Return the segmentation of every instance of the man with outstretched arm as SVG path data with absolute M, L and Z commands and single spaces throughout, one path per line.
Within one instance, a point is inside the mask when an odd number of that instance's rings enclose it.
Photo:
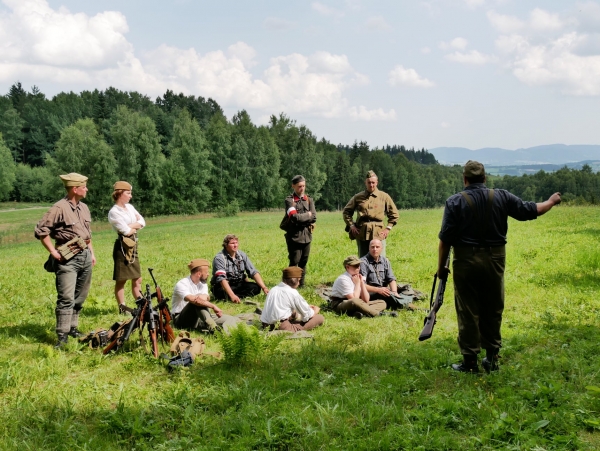
M 501 326 L 504 302 L 505 245 L 508 226 L 507 221 L 508 216 L 520 221 L 536 219 L 561 202 L 561 193 L 554 193 L 547 201 L 539 203 L 523 201 L 506 190 L 487 188 L 484 165 L 470 159 L 464 166 L 463 175 L 464 190 L 447 199 L 439 238 L 438 267 L 438 277 L 443 278 L 449 271 L 444 267 L 452 246 L 454 250 L 453 276 L 458 327 L 458 342 L 464 360 L 459 364 L 453 364 L 452 368 L 458 372 L 479 373 L 478 355 L 482 347 L 487 354 L 481 364 L 487 372 L 499 370 L 498 359 L 501 346 Z

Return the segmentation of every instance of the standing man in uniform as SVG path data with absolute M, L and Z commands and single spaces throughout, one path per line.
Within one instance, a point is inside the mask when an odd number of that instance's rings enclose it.
M 484 165 L 470 159 L 464 167 L 463 178 L 465 189 L 447 199 L 439 238 L 438 277 L 442 278 L 449 272 L 445 265 L 451 247 L 454 247 L 453 276 L 458 327 L 458 341 L 463 357 L 462 363 L 452 365 L 453 370 L 476 374 L 479 370 L 477 357 L 482 347 L 486 351 L 486 356 L 482 361 L 483 368 L 488 372 L 498 370 L 498 356 L 501 345 L 501 326 L 504 303 L 505 248 L 508 216 L 520 221 L 536 219 L 561 202 L 561 193 L 556 193 L 543 203 L 525 202 L 503 189 L 491 190 L 484 185 L 486 180 Z
M 57 304 L 55 311 L 56 315 L 56 331 L 58 339 L 55 348 L 61 348 L 68 342 L 68 335 L 75 338 L 81 335 L 78 326 L 79 315 L 91 285 L 92 269 L 96 262 L 91 240 L 91 217 L 89 209 L 81 200 L 86 197 L 88 189 L 86 185 L 88 178 L 75 172 L 60 177 L 67 191 L 66 197 L 55 203 L 35 227 L 35 236 L 49 252 L 50 256 L 45 266 L 46 269 L 56 274 Z M 75 238 L 79 238 L 78 242 L 61 253 L 56 249 Z
M 312 232 L 316 219 L 316 211 L 313 199 L 305 194 L 306 184 L 305 178 L 301 175 L 296 175 L 292 180 L 293 193 L 286 197 L 285 202 L 285 208 L 287 217 L 285 238 L 288 250 L 289 266 L 296 266 L 302 269 L 302 274 L 298 288 L 302 288 L 304 284 L 306 272 L 306 267 L 309 257 L 312 238 Z
M 356 239 L 358 250 L 358 256 L 361 257 L 368 253 L 370 243 L 372 239 L 381 239 L 383 248 L 381 254 L 384 258 L 386 255 L 386 239 L 389 233 L 396 224 L 399 217 L 398 211 L 391 197 L 386 193 L 377 189 L 378 181 L 377 175 L 371 170 L 366 174 L 365 184 L 366 190 L 353 196 L 343 210 L 343 218 L 349 229 L 351 239 Z M 384 217 L 387 216 L 388 221 L 387 226 L 384 226 Z M 355 223 L 353 216 L 355 211 L 357 211 L 357 219 Z

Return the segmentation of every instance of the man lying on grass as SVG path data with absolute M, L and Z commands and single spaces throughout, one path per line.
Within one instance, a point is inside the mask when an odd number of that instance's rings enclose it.
M 378 300 L 370 301 L 370 295 L 363 277 L 360 273 L 361 261 L 357 256 L 349 256 L 343 262 L 346 272 L 337 278 L 332 287 L 331 300 L 331 308 L 338 313 L 346 313 L 360 320 L 365 315 L 371 317 L 379 316 L 386 309 L 386 302 L 382 300 Z
M 267 295 L 261 318 L 264 327 L 273 330 L 278 322 L 279 324 L 278 329 L 287 331 L 296 332 L 302 330 L 310 330 L 323 324 L 324 320 L 323 316 L 319 314 L 320 308 L 313 305 L 309 305 L 297 290 L 303 273 L 302 267 L 288 267 L 283 270 L 282 278 L 282 282 L 271 289 Z

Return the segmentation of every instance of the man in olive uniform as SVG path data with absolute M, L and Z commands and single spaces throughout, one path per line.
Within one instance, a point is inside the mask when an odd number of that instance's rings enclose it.
M 96 262 L 91 241 L 91 217 L 89 209 L 81 200 L 86 197 L 88 189 L 86 185 L 88 178 L 76 173 L 71 173 L 60 177 L 67 191 L 67 196 L 54 204 L 37 225 L 35 229 L 35 236 L 49 252 L 50 256 L 45 268 L 56 274 L 57 303 L 56 310 L 56 331 L 58 339 L 56 347 L 60 348 L 67 343 L 69 335 L 73 337 L 79 337 L 78 323 L 79 315 L 90 288 L 92 275 L 92 269 Z M 80 238 L 79 243 L 70 246 L 70 251 L 61 253 L 56 249 L 75 238 Z M 53 244 L 51 239 L 56 240 Z
M 313 199 L 308 196 L 305 192 L 306 186 L 305 178 L 301 175 L 296 175 L 292 180 L 293 193 L 286 197 L 285 202 L 285 208 L 287 217 L 285 238 L 288 250 L 289 266 L 299 266 L 302 270 L 302 277 L 300 278 L 299 289 L 304 286 L 306 271 L 306 267 L 310 252 L 313 225 L 316 221 L 316 211 Z
M 463 178 L 465 189 L 447 199 L 439 238 L 438 277 L 445 277 L 449 271 L 445 266 L 451 247 L 454 247 L 453 276 L 455 292 L 455 305 L 458 323 L 458 341 L 463 357 L 462 363 L 451 365 L 454 370 L 471 373 L 479 372 L 477 357 L 482 347 L 486 350 L 486 355 L 481 364 L 487 372 L 498 370 L 498 355 L 501 344 L 501 326 L 504 303 L 505 248 L 508 216 L 520 221 L 532 220 L 544 214 L 561 201 L 560 193 L 556 193 L 543 203 L 525 202 L 507 191 L 500 189 L 492 190 L 485 186 L 485 172 L 483 164 L 470 160 L 464 165 Z
M 378 181 L 377 175 L 372 171 L 368 171 L 365 182 L 366 190 L 353 196 L 343 210 L 343 217 L 345 222 L 349 228 L 351 239 L 357 239 L 358 256 L 361 257 L 368 253 L 371 239 L 381 239 L 383 247 L 381 254 L 385 258 L 386 239 L 390 231 L 397 223 L 399 216 L 398 211 L 391 197 L 386 193 L 377 189 Z M 357 218 L 356 222 L 352 219 L 355 211 L 357 212 Z M 388 221 L 387 226 L 384 226 L 384 217 L 387 216 Z

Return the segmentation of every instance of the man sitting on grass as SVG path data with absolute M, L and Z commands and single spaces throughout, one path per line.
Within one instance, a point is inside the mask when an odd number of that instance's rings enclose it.
M 320 308 L 313 305 L 309 305 L 305 299 L 297 291 L 303 272 L 302 267 L 287 267 L 283 271 L 281 283 L 271 289 L 267 295 L 262 314 L 260 318 L 264 327 L 273 330 L 278 322 L 280 330 L 295 332 L 302 330 L 310 330 L 323 324 L 324 320 L 323 316 L 319 314 Z
M 204 259 L 194 259 L 188 265 L 191 274 L 177 283 L 173 291 L 172 302 L 173 325 L 180 329 L 190 329 L 207 330 L 213 333 L 217 328 L 221 328 L 226 332 L 231 328 L 243 321 L 239 318 L 226 314 L 218 307 L 210 302 L 207 281 L 210 263 Z M 211 308 L 214 313 L 210 312 Z
M 398 288 L 395 276 L 391 267 L 390 261 L 385 257 L 381 256 L 382 248 L 382 242 L 376 238 L 370 241 L 369 252 L 360 259 L 360 274 L 366 278 L 366 288 L 369 293 L 371 301 L 378 300 L 382 300 L 386 302 L 387 308 L 391 309 L 404 308 L 411 310 L 415 309 L 408 296 L 405 297 L 398 294 Z
M 343 262 L 346 272 L 337 278 L 332 287 L 331 300 L 331 308 L 338 313 L 346 313 L 359 319 L 366 315 L 370 317 L 379 316 L 386 307 L 385 301 L 381 300 L 370 301 L 370 296 L 367 289 L 367 285 L 360 273 L 361 261 L 357 256 L 349 256 Z

